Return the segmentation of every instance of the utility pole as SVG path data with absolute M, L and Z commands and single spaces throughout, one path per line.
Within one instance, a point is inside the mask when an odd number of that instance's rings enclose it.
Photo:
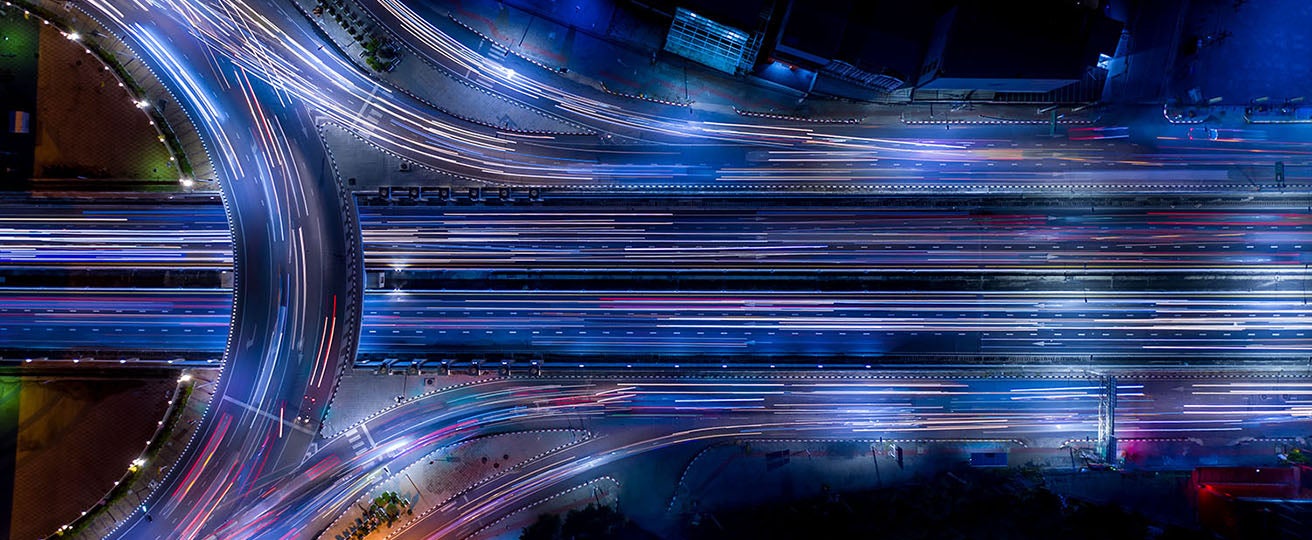
M 879 450 L 877 450 L 875 446 L 871 445 L 872 458 L 874 462 L 877 479 L 877 483 L 879 487 L 883 487 L 882 478 L 879 467 L 878 456 Z
M 1057 137 L 1057 125 L 1058 115 L 1057 113 L 1058 105 L 1054 104 L 1049 106 L 1041 108 L 1037 111 L 1039 114 L 1048 113 L 1050 118 L 1049 125 L 1050 128 L 1049 133 L 1049 137 Z
M 421 491 L 407 472 L 403 473 L 409 482 L 416 491 L 418 501 L 422 503 L 422 496 Z

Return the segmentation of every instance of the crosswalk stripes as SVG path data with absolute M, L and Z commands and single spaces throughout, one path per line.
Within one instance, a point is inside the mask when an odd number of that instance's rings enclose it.
M 373 441 L 367 430 L 363 425 L 350 431 L 345 434 L 353 452 L 358 454 L 368 450 L 373 446 Z

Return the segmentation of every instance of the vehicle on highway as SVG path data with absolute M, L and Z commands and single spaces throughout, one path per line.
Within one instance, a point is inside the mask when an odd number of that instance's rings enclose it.
M 1129 128 L 1125 126 L 1104 126 L 1102 127 L 1073 127 L 1068 129 L 1068 139 L 1074 141 L 1102 140 L 1107 139 L 1124 139 L 1129 138 Z
M 1220 134 L 1218 130 L 1214 128 L 1200 127 L 1191 127 L 1188 132 L 1188 140 L 1203 140 L 1214 141 L 1218 140 Z

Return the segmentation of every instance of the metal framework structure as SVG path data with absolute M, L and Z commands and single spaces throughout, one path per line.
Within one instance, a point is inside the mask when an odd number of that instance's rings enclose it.
M 1098 425 L 1098 439 L 1099 449 L 1105 462 L 1113 463 L 1116 457 L 1117 447 L 1114 416 L 1117 400 L 1117 379 L 1113 376 L 1103 376 L 1100 380 L 1102 387 L 1099 398 Z
M 667 36 L 665 50 L 721 71 L 733 74 L 744 70 L 744 65 L 749 69 L 754 60 L 755 52 L 751 46 L 752 41 L 746 32 L 719 23 L 682 8 L 678 8 Z

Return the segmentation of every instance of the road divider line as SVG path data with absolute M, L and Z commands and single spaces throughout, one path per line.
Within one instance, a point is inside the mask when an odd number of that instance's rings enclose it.
M 308 434 L 313 435 L 313 432 L 300 426 L 293 422 L 282 420 L 278 416 L 262 410 L 246 403 L 225 395 L 222 400 L 232 403 L 248 410 L 258 415 L 277 422 L 295 430 Z

